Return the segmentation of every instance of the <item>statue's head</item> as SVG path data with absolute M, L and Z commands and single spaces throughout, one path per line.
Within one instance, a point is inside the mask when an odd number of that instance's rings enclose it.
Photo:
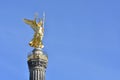
M 40 20 L 37 25 L 39 26 L 39 27 L 43 25 L 43 21 L 41 20 Z

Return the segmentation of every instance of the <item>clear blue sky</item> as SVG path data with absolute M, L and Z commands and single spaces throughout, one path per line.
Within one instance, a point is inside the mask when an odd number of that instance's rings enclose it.
M 27 54 L 33 50 L 28 44 L 31 39 L 32 39 L 33 35 L 33 30 L 27 25 L 23 22 L 23 18 L 34 19 L 34 13 L 38 12 L 40 17 L 42 17 L 42 14 L 45 10 L 46 14 L 45 33 L 44 39 L 44 43 L 45 47 L 44 50 L 48 53 L 49 57 L 49 61 L 47 70 L 46 75 L 46 80 L 120 80 L 120 0 L 1 0 L 0 3 L 0 80 L 29 80 L 29 75 L 27 63 Z

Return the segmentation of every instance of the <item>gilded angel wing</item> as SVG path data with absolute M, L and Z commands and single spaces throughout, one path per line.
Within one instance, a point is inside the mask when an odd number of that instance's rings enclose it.
M 24 18 L 24 22 L 29 25 L 34 29 L 35 28 L 37 24 L 36 25 L 36 21 L 25 19 Z

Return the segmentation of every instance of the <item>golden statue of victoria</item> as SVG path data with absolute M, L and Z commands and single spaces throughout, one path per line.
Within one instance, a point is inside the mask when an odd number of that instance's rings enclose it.
M 40 21 L 37 22 L 37 18 L 36 16 L 34 20 L 32 20 L 24 19 L 24 22 L 29 25 L 31 26 L 31 27 L 34 31 L 34 37 L 33 38 L 29 43 L 30 46 L 36 48 L 41 48 L 41 50 L 44 46 L 42 42 L 42 41 L 44 34 L 44 19 L 45 15 L 43 13 L 43 18 L 38 20 Z

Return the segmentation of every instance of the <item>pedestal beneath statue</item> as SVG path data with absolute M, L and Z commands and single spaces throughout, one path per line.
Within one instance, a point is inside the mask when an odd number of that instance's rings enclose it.
M 45 80 L 45 74 L 47 66 L 48 60 L 48 56 L 39 48 L 35 48 L 32 52 L 32 54 L 29 54 L 28 57 L 28 62 L 27 60 L 29 69 L 30 76 L 30 80 Z

